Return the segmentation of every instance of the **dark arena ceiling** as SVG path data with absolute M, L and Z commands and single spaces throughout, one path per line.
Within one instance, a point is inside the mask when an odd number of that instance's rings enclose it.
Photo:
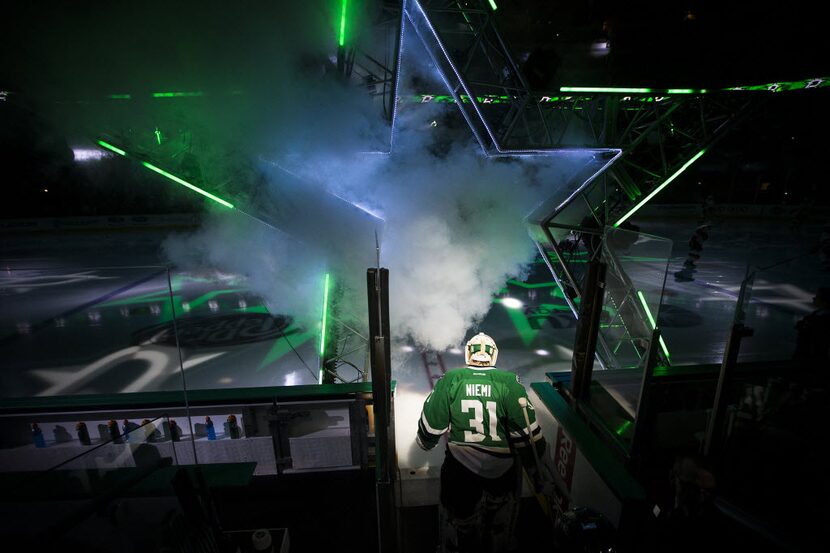
M 39 193 L 49 183 L 54 191 L 81 178 L 59 163 L 46 163 L 68 155 L 63 143 L 77 139 L 52 114 L 84 109 L 103 127 L 107 115 L 83 104 L 92 98 L 114 98 L 126 91 L 147 96 L 158 91 L 234 90 L 270 86 L 300 97 L 313 92 L 296 86 L 298 76 L 331 71 L 338 24 L 330 22 L 340 0 L 309 2 L 247 2 L 240 6 L 221 2 L 169 2 L 154 0 L 137 3 L 86 2 L 15 2 L 5 8 L 0 27 L 0 86 L 5 114 L 0 129 L 4 165 L 18 177 L 14 194 L 24 196 L 20 204 L 5 203 L 2 216 L 65 214 L 105 211 L 154 210 L 135 193 L 122 194 L 122 204 L 101 208 L 104 198 L 97 192 L 83 200 L 84 206 L 69 207 L 81 188 L 73 185 L 73 193 L 45 201 Z M 533 88 L 543 92 L 565 86 L 678 88 L 719 88 L 802 80 L 829 75 L 822 18 L 816 3 L 799 0 L 771 5 L 742 0 L 726 2 L 684 0 L 612 2 L 608 0 L 565 2 L 557 0 L 494 0 L 496 23 Z M 724 141 L 720 150 L 726 158 L 742 155 L 741 165 L 765 161 L 783 151 L 784 163 L 818 167 L 819 126 L 827 124 L 826 91 L 802 95 L 763 114 L 740 138 Z M 393 1 L 354 0 L 363 12 L 354 25 L 373 20 L 383 7 L 400 5 Z M 165 210 L 193 211 L 199 204 L 187 194 L 166 205 Z M 143 117 L 154 129 L 152 104 L 133 102 L 133 117 Z M 290 95 L 276 111 L 279 117 L 293 117 Z M 235 117 L 222 106 L 211 106 L 209 117 Z M 446 94 L 440 90 L 423 90 L 427 93 Z

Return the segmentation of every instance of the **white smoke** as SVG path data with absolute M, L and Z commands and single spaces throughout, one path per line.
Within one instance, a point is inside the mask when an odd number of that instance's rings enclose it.
M 394 148 L 381 154 L 358 153 L 389 149 L 390 126 L 380 106 L 384 86 L 379 80 L 344 83 L 336 58 L 341 4 L 327 0 L 299 2 L 253 1 L 240 10 L 228 10 L 224 2 L 167 2 L 148 0 L 150 4 L 110 3 L 89 12 L 65 2 L 42 10 L 22 6 L 14 34 L 26 48 L 15 48 L 9 70 L 22 89 L 40 90 L 61 125 L 93 140 L 106 137 L 129 152 L 128 160 L 109 155 L 97 163 L 102 191 L 115 193 L 109 185 L 121 182 L 120 193 L 134 194 L 153 206 L 192 209 L 203 198 L 144 169 L 137 161 L 146 160 L 229 201 L 249 214 L 214 206 L 197 233 L 171 236 L 163 247 L 171 263 L 187 271 L 217 271 L 244 276 L 246 286 L 263 298 L 270 311 L 290 316 L 308 328 L 317 324 L 322 310 L 324 273 L 334 277 L 341 316 L 366 319 L 366 268 L 377 263 L 376 236 L 379 243 L 379 263 L 390 269 L 390 307 L 394 337 L 439 350 L 457 346 L 490 308 L 492 295 L 510 277 L 521 276 L 535 251 L 523 225 L 523 216 L 564 184 L 570 174 L 588 158 L 491 159 L 484 156 L 454 104 L 398 104 Z M 398 97 L 447 93 L 444 82 L 411 29 L 402 48 Z M 380 2 L 349 2 L 348 43 L 381 52 L 379 64 L 394 68 L 396 28 L 382 36 L 368 32 L 369 26 L 390 19 L 378 10 Z M 354 61 L 355 75 L 377 65 L 358 56 L 339 59 L 341 67 Z M 120 45 L 126 35 L 142 37 L 130 44 L 128 59 Z M 55 44 L 72 46 L 66 55 L 56 56 Z M 381 224 L 348 203 L 382 216 Z M 30 36 L 48 36 L 49 40 L 30 41 Z
M 324 183 L 331 192 L 356 204 L 366 206 L 385 219 L 379 262 L 390 270 L 390 313 L 395 337 L 412 339 L 425 347 L 442 350 L 458 345 L 470 327 L 483 318 L 491 304 L 492 294 L 501 288 L 509 277 L 521 277 L 536 250 L 527 233 L 522 219 L 535 205 L 555 191 L 571 168 L 546 164 L 540 160 L 517 159 L 508 161 L 485 158 L 477 146 L 466 139 L 438 157 L 430 150 L 431 138 L 404 117 L 400 120 L 395 152 L 388 156 L 334 156 L 320 150 L 310 153 L 307 166 L 295 167 L 308 181 Z M 354 289 L 362 287 L 363 272 L 355 272 L 347 277 Z M 366 249 L 368 245 L 342 243 L 343 248 Z M 351 306 L 356 313 L 366 309 L 364 303 Z M 411 117 L 421 119 L 428 115 L 413 111 Z
M 390 269 L 390 312 L 394 338 L 413 340 L 423 346 L 442 351 L 460 344 L 468 330 L 484 317 L 490 307 L 492 295 L 509 277 L 521 276 L 535 251 L 522 219 L 540 201 L 552 194 L 573 169 L 542 159 L 491 159 L 484 156 L 467 128 L 444 129 L 445 113 L 454 113 L 456 106 L 412 106 L 398 115 L 394 150 L 388 155 L 355 154 L 378 148 L 378 135 L 390 132 L 384 119 L 365 108 L 364 91 L 346 89 L 329 81 L 298 77 L 290 115 L 276 122 L 265 117 L 255 135 L 262 137 L 252 152 L 302 177 L 311 189 L 316 187 L 381 215 L 385 221 L 380 233 L 380 264 Z M 320 280 L 325 265 L 346 289 L 340 309 L 365 318 L 365 270 L 374 259 L 374 237 L 352 238 L 325 217 L 314 217 L 315 232 L 296 237 L 304 243 L 298 248 L 282 234 L 251 220 L 225 213 L 208 219 L 204 228 L 193 236 L 170 238 L 165 248 L 172 261 L 191 266 L 198 260 L 220 269 L 246 275 L 253 290 L 262 295 L 270 309 L 312 322 L 320 312 L 321 291 Z M 399 96 L 421 92 L 405 88 L 414 81 L 440 87 L 421 47 L 409 34 Z M 279 211 L 263 204 L 263 196 L 278 204 L 287 174 L 265 163 L 259 170 L 263 185 L 276 194 L 249 194 L 249 211 L 270 216 Z M 257 181 L 246 174 L 239 181 Z
M 216 269 L 241 275 L 245 280 L 244 285 L 262 298 L 271 313 L 290 314 L 302 324 L 312 325 L 321 308 L 322 277 L 326 260 L 320 255 L 308 250 L 307 246 L 285 234 L 237 212 L 229 211 L 217 211 L 209 214 L 199 230 L 189 235 L 173 235 L 164 242 L 165 253 L 169 259 L 174 260 L 179 270 L 196 273 Z

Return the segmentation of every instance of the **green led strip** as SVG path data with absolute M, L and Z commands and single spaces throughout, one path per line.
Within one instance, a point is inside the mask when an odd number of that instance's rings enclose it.
M 560 91 L 572 93 L 577 92 L 602 93 L 635 94 L 635 98 L 625 98 L 624 101 L 646 102 L 661 101 L 672 95 L 707 94 L 725 92 L 780 92 L 810 89 L 822 89 L 830 87 L 830 77 L 816 77 L 797 81 L 786 81 L 757 85 L 740 86 L 714 89 L 674 88 L 667 89 L 639 87 L 582 87 L 572 86 L 560 87 Z M 401 97 L 402 101 L 418 103 L 456 103 L 452 95 L 419 94 L 411 97 Z M 560 96 L 534 95 L 533 100 L 540 104 L 547 104 L 560 102 L 589 101 L 595 99 L 591 96 L 577 97 L 569 95 Z M 164 91 L 149 93 L 152 98 L 181 98 L 206 96 L 203 91 Z M 485 104 L 510 103 L 517 99 L 512 96 L 489 94 L 475 97 L 476 102 Z M 338 39 L 340 46 L 345 46 L 346 17 L 348 0 L 341 0 L 341 18 Z M 108 94 L 104 98 L 112 100 L 133 100 L 133 95 L 127 93 Z M 231 96 L 244 94 L 243 90 L 233 90 L 226 94 Z M 88 102 L 97 100 L 61 100 L 65 103 Z M 470 96 L 460 95 L 462 102 L 470 104 Z M 0 91 L 0 98 L 14 93 L 9 91 Z M 654 95 L 649 97 L 642 97 L 643 93 Z M 495 10 L 495 2 L 491 1 L 491 7 Z
M 705 153 L 705 149 L 703 149 L 696 154 L 679 169 L 662 183 L 630 210 L 613 225 L 616 228 L 626 220 L 661 191 Z
M 615 431 L 616 434 L 621 436 L 628 428 L 630 428 L 633 423 L 630 421 L 626 420 Z
M 656 323 L 651 312 L 643 295 L 642 291 L 638 290 L 637 294 L 645 311 L 650 324 L 651 324 L 652 329 L 656 329 Z M 669 352 L 661 334 L 659 337 L 659 342 L 664 353 L 667 359 L 671 358 L 670 357 Z
M 566 87 L 560 87 L 560 92 L 583 92 L 606 93 L 650 93 L 654 90 L 650 88 L 630 88 L 608 87 Z
M 190 183 L 147 162 L 142 162 L 142 165 L 151 170 L 159 174 L 200 194 L 220 204 L 230 208 L 234 208 L 234 205 L 200 188 Z
M 346 13 L 348 0 L 342 0 L 341 9 L 340 27 L 339 36 L 339 46 L 345 46 Z
M 203 92 L 199 91 L 197 92 L 158 92 L 152 93 L 152 97 L 157 98 L 180 97 L 199 97 L 203 96 Z
M 489 3 L 493 11 L 496 11 L 497 9 L 497 4 L 496 6 L 495 0 L 489 0 Z
M 324 364 L 325 360 L 323 358 L 326 340 L 327 318 L 330 274 L 326 272 L 324 282 L 324 291 L 323 310 L 321 326 L 320 351 L 321 362 L 320 375 L 320 383 L 322 384 Z

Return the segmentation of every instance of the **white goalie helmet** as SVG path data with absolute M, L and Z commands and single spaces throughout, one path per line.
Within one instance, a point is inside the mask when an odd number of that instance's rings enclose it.
M 467 343 L 465 347 L 465 360 L 467 365 L 487 367 L 495 366 L 498 354 L 498 350 L 495 341 L 489 336 L 484 333 L 479 333 L 471 338 Z

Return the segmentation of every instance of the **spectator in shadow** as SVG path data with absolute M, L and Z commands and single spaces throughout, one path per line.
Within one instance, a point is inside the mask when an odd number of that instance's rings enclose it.
M 671 474 L 671 483 L 674 495 L 673 508 L 660 520 L 661 528 L 657 550 L 675 553 L 682 552 L 699 552 L 711 549 L 713 543 L 723 543 L 728 531 L 728 523 L 714 503 L 715 481 L 714 475 L 690 457 L 678 457 L 675 462 Z
M 64 426 L 60 425 L 56 425 L 54 429 L 54 434 L 55 442 L 58 443 L 69 442 L 73 439 L 71 434 L 67 430 Z
M 800 434 L 808 434 L 816 430 L 825 408 L 830 382 L 830 287 L 825 286 L 818 289 L 813 299 L 813 303 L 816 309 L 796 322 L 796 346 L 793 356 L 792 374 L 787 378 L 777 378 L 772 381 L 770 387 L 770 400 L 765 414 L 767 421 L 795 430 Z
M 830 286 L 823 286 L 818 289 L 813 299 L 813 303 L 816 309 L 798 321 L 795 326 L 797 333 L 796 346 L 793 358 L 796 363 L 796 371 L 801 384 L 808 388 L 812 387 L 827 388 L 827 379 L 830 368 Z
M 543 91 L 553 89 L 554 85 L 554 78 L 562 63 L 562 59 L 558 55 L 553 44 L 545 44 L 536 47 L 528 56 L 522 67 L 522 71 L 529 86 L 532 90 L 539 91 Z
M 132 452 L 133 459 L 137 468 L 146 468 L 158 466 L 161 459 L 161 455 L 155 446 L 144 443 L 137 446 Z
M 791 375 L 770 379 L 764 417 L 767 422 L 783 426 L 804 433 L 814 426 L 810 418 L 811 414 L 820 416 L 828 391 L 830 380 L 830 287 L 824 286 L 818 289 L 813 299 L 813 303 L 816 309 L 799 320 L 795 326 L 797 334 Z
M 576 507 L 564 512 L 557 519 L 554 535 L 555 541 L 555 550 L 559 553 L 605 553 L 615 551 L 616 533 L 614 526 L 606 517 L 596 510 L 586 507 Z

